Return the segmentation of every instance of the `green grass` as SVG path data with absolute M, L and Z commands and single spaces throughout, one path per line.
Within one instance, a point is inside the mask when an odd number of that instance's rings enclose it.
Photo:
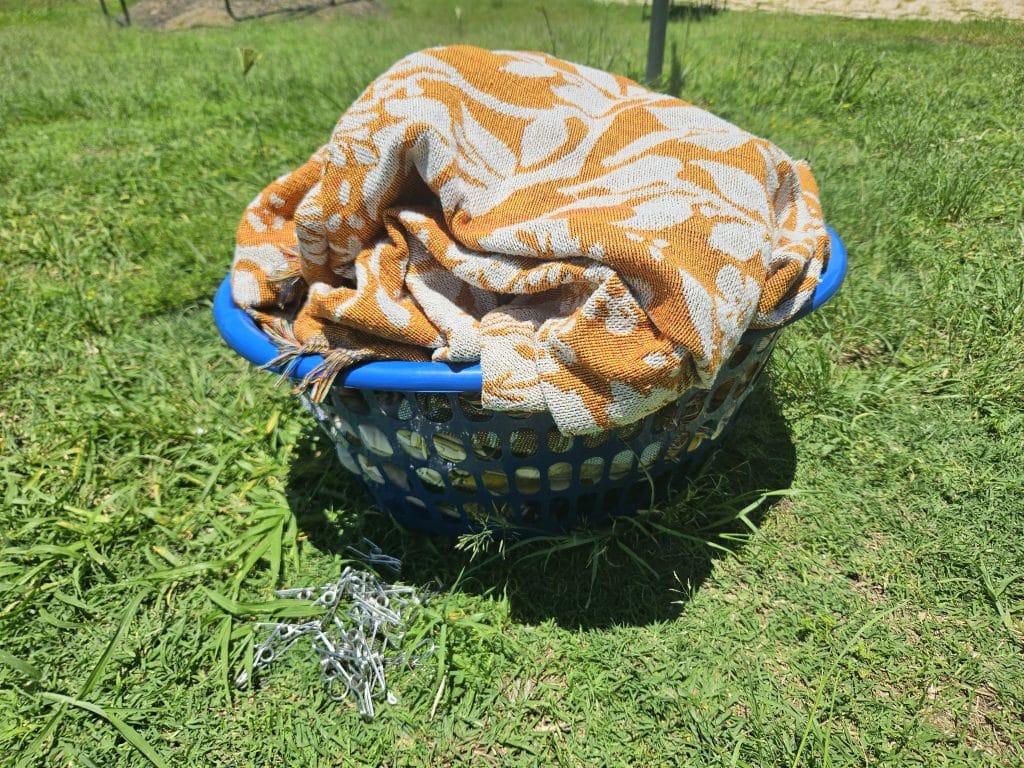
M 726 13 L 670 26 L 677 59 L 665 86 L 813 162 L 828 218 L 850 246 L 851 274 L 837 301 L 788 332 L 735 437 L 699 484 L 666 508 L 607 533 L 513 547 L 474 558 L 445 541 L 407 535 L 371 511 L 295 402 L 222 346 L 210 318 L 210 296 L 230 263 L 235 223 L 246 202 L 272 177 L 306 159 L 368 80 L 406 52 L 445 41 L 540 50 L 636 76 L 643 68 L 645 33 L 638 9 L 572 2 L 545 3 L 548 19 L 529 3 L 451 3 L 396 0 L 385 17 L 249 22 L 232 27 L 163 33 L 105 24 L 95 3 L 16 0 L 0 10 L 0 307 L 0 499 L 0 764 L 50 765 L 684 764 L 700 766 L 1007 765 L 1024 763 L 1024 159 L 1024 25 L 900 23 Z M 345 545 L 366 534 L 404 560 L 409 583 L 444 587 L 423 620 L 440 647 L 428 665 L 396 680 L 401 702 L 370 723 L 322 695 L 314 669 L 296 660 L 274 668 L 256 692 L 229 687 L 252 645 L 251 619 L 276 586 L 314 583 L 338 575 Z M 238 48 L 253 48 L 261 57 L 244 79 Z

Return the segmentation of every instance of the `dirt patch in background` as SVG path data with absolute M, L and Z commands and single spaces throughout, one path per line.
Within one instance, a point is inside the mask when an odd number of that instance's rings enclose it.
M 741 9 L 790 12 L 804 14 L 825 14 L 859 18 L 946 20 L 959 21 L 984 18 L 1024 19 L 1024 0 L 728 0 L 727 7 L 731 9 Z
M 723 10 L 753 10 L 842 16 L 856 18 L 915 19 L 961 21 L 973 19 L 992 18 L 1024 20 L 1024 0 L 674 0 L 673 5 L 678 10 L 686 9 L 696 14 L 713 13 Z M 650 4 L 650 0 L 613 0 L 617 2 Z
M 676 8 L 690 7 L 696 11 L 714 11 L 731 9 L 835 15 L 857 18 L 919 19 L 959 21 L 982 18 L 998 18 L 1024 20 L 1024 0 L 673 0 Z M 170 30 L 199 26 L 225 26 L 236 22 L 228 13 L 224 0 L 142 0 L 129 8 L 131 24 Z M 340 14 L 361 15 L 386 12 L 386 7 L 377 0 L 336 0 L 332 6 L 331 0 L 230 0 L 230 6 L 237 20 L 259 18 L 286 19 L 310 15 L 329 17 Z M 116 0 L 106 0 L 112 12 L 120 10 Z M 629 3 L 649 3 L 651 0 L 617 0 Z
M 329 0 L 230 0 L 229 4 L 234 17 L 230 16 L 224 0 L 142 0 L 129 8 L 130 22 L 134 25 L 170 30 L 202 26 L 226 26 L 241 21 L 258 18 L 285 20 L 315 14 L 320 17 L 328 18 L 338 15 L 366 15 L 386 12 L 385 6 L 375 0 L 338 0 L 332 5 Z M 120 9 L 116 0 L 106 0 L 112 12 Z

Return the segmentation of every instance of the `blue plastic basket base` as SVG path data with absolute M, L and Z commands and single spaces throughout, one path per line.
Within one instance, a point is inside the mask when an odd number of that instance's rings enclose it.
M 594 435 L 571 437 L 560 434 L 549 414 L 493 412 L 482 409 L 477 393 L 416 393 L 334 386 L 327 400 L 318 405 L 303 397 L 303 402 L 334 442 L 342 466 L 361 477 L 375 503 L 407 528 L 428 533 L 455 535 L 491 528 L 498 535 L 510 532 L 555 533 L 607 524 L 611 516 L 633 513 L 663 498 L 669 473 L 675 481 L 695 476 L 712 451 L 725 439 L 740 406 L 761 373 L 780 332 L 773 332 L 738 347 L 709 389 L 695 389 L 638 422 Z

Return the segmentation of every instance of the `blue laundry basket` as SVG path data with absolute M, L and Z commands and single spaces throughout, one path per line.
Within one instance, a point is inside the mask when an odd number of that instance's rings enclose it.
M 481 373 L 478 365 L 385 361 L 360 364 L 340 373 L 326 400 L 318 405 L 302 395 L 302 402 L 334 442 L 342 466 L 361 477 L 375 503 L 408 528 L 428 533 L 454 535 L 490 528 L 498 532 L 561 532 L 598 525 L 614 515 L 631 514 L 663 495 L 669 478 L 692 478 L 732 428 L 738 410 L 763 369 L 783 328 L 747 332 L 711 387 L 692 390 L 638 422 L 594 435 L 571 437 L 560 434 L 548 413 L 493 412 L 480 407 Z M 263 366 L 278 354 L 278 349 L 231 297 L 230 278 L 225 278 L 214 300 L 214 319 L 227 344 L 255 365 Z M 821 306 L 836 293 L 846 273 L 846 252 L 840 237 L 830 227 L 831 257 L 811 302 L 792 322 Z M 323 360 L 311 354 L 301 359 L 290 374 L 299 380 Z

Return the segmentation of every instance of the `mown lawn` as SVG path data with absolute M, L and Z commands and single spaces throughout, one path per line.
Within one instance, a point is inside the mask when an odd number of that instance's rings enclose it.
M 11 0 L 0 11 L 0 358 L 0 765 L 491 765 L 1024 765 L 1024 56 L 1024 25 L 901 23 L 729 13 L 670 24 L 676 63 L 663 85 L 813 162 L 828 216 L 851 250 L 850 278 L 835 302 L 789 331 L 744 415 L 744 426 L 690 494 L 614 532 L 477 554 L 402 532 L 373 512 L 289 394 L 225 349 L 210 319 L 210 298 L 230 263 L 236 217 L 266 181 L 306 159 L 368 80 L 406 52 L 446 41 L 539 50 L 635 76 L 643 69 L 645 36 L 639 9 L 568 1 L 543 3 L 462 3 L 394 0 L 386 16 L 258 22 L 168 33 L 105 24 L 94 1 Z M 327 701 L 313 667 L 297 657 L 273 668 L 255 692 L 230 686 L 252 645 L 254 609 L 209 597 L 261 603 L 279 586 L 321 583 L 338 575 L 347 545 L 366 534 L 404 561 L 407 583 L 442 588 L 422 620 L 439 645 L 428 665 L 395 679 L 400 702 L 364 723 L 351 706 Z M 238 48 L 257 50 L 260 59 L 244 78 Z

